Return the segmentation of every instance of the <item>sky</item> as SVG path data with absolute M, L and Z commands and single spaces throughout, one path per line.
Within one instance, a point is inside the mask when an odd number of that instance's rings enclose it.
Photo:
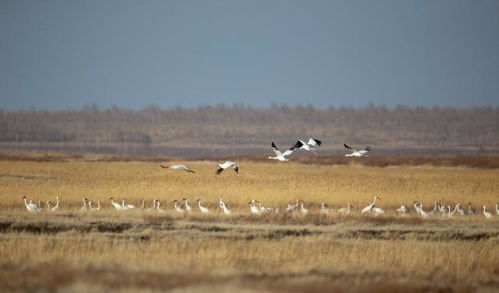
M 349 0 L 339 1 L 299 0 L 202 0 L 198 1 L 62 0 L 0 0 L 0 110 L 22 110 L 32 108 L 54 110 L 73 109 L 92 104 L 105 108 L 112 106 L 139 109 L 152 105 L 164 107 L 227 104 L 244 104 L 262 108 L 274 104 L 361 107 L 367 105 L 452 106 L 463 107 L 499 104 L 499 1 L 491 0 L 472 1 L 450 0 Z

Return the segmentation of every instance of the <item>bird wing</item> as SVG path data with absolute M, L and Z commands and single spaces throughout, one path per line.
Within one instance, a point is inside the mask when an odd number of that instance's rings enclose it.
M 354 150 L 353 149 L 353 148 L 344 143 L 344 147 L 350 149 Z
M 277 156 L 281 156 L 282 154 L 278 149 L 274 143 L 273 141 L 271 144 L 271 146 L 273 151 L 276 155 Z
M 293 152 L 294 148 L 293 148 L 286 150 L 282 155 L 283 157 L 291 155 Z
M 301 140 L 298 140 L 294 146 L 294 148 L 296 148 L 300 149 L 304 144 L 305 143 Z
M 234 170 L 238 175 L 239 169 L 238 165 L 234 165 L 233 168 Z
M 163 168 L 169 168 L 169 166 L 161 164 L 160 163 L 160 167 Z
M 181 170 L 182 169 L 188 172 L 195 173 L 195 171 L 184 165 L 180 165 L 178 166 Z
M 309 146 L 316 147 L 320 146 L 322 143 L 323 142 L 317 139 L 310 138 L 308 142 L 307 143 Z
M 216 175 L 219 175 L 225 170 L 219 166 L 216 172 Z
M 362 150 L 359 150 L 358 153 L 363 154 L 364 154 L 370 151 L 370 148 L 368 147 Z

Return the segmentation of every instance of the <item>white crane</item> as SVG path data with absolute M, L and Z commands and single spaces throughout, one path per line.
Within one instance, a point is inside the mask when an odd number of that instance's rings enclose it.
M 120 204 L 114 201 L 114 197 L 110 197 L 109 199 L 110 201 L 112 206 L 117 210 L 125 210 L 126 208 Z
M 308 142 L 306 142 L 302 140 L 298 140 L 294 146 L 294 148 L 300 149 L 304 150 L 309 151 L 316 155 L 317 154 L 316 151 L 320 146 L 322 143 L 321 141 L 317 139 L 309 138 Z
M 220 197 L 219 205 L 220 207 L 223 211 L 225 215 L 230 215 L 231 213 L 231 211 L 225 202 L 224 202 L 222 197 Z
M 58 195 L 57 197 L 56 195 L 56 202 L 55 206 L 52 207 L 52 203 L 53 204 L 50 200 L 48 201 L 47 202 L 47 210 L 49 210 L 53 212 L 58 211 L 60 210 L 59 199 Z
M 285 157 L 292 155 L 293 151 L 295 148 L 294 146 L 282 153 L 281 152 L 274 143 L 273 141 L 271 144 L 272 149 L 275 154 L 275 157 L 269 156 L 268 159 L 272 159 L 282 161 L 289 161 L 289 159 Z
M 377 196 L 374 196 L 374 198 L 373 202 L 364 208 L 363 208 L 361 212 L 362 214 L 368 212 L 372 212 L 373 208 L 375 207 L 376 201 L 377 199 L 381 199 Z
M 354 149 L 346 144 L 344 144 L 344 147 L 351 150 L 351 153 L 347 154 L 345 154 L 345 157 L 360 157 L 364 156 L 370 151 L 371 151 L 370 147 L 368 145 L 366 148 L 359 150 Z
M 483 205 L 483 216 L 484 214 L 485 218 L 489 219 L 493 216 L 492 215 L 491 213 L 486 211 L 486 207 L 487 206 Z
M 189 213 L 193 211 L 192 205 L 191 207 L 188 203 L 188 199 L 187 198 L 183 198 L 183 204 L 185 208 L 185 211 L 189 212 Z
M 153 208 L 154 206 L 156 210 L 161 213 L 165 212 L 166 211 L 162 208 L 160 206 L 161 203 L 160 200 L 155 199 L 153 204 Z
M 299 200 L 297 199 L 295 204 L 288 204 L 287 208 L 286 209 L 287 212 L 290 212 L 294 211 L 299 208 Z
M 410 212 L 410 208 L 409 207 L 405 205 L 401 205 L 401 207 L 395 210 L 398 212 L 398 213 L 404 215 L 404 214 L 408 214 Z
M 263 212 L 257 204 L 256 200 L 253 200 L 249 202 L 248 205 L 250 207 L 250 211 L 252 214 L 259 215 Z
M 455 213 L 456 211 L 459 215 L 464 216 L 465 214 L 464 210 L 462 209 L 460 204 L 458 203 L 455 208 Z
M 346 208 L 342 208 L 338 209 L 338 213 L 345 214 L 350 214 L 351 212 L 351 207 L 352 207 L 350 203 L 348 203 Z
M 179 204 L 177 200 L 174 200 L 172 201 L 174 205 L 174 209 L 176 212 L 181 214 L 185 212 L 184 211 Z
M 216 174 L 219 175 L 225 170 L 230 167 L 232 167 L 234 171 L 238 174 L 239 170 L 239 167 L 237 163 L 232 161 L 227 161 L 221 164 L 218 164 Z
M 201 201 L 201 199 L 197 199 L 196 201 L 197 201 L 199 209 L 203 214 L 209 214 L 210 212 L 210 210 L 206 207 L 202 206 Z
M 428 213 L 431 217 L 432 216 L 437 213 L 440 209 L 440 204 L 439 202 L 435 202 L 434 205 L 434 209 Z
M 90 211 L 91 209 L 91 205 L 89 200 L 85 197 L 83 197 L 82 200 L 82 205 L 81 210 L 84 211 Z
M 472 203 L 470 202 L 469 201 L 468 206 L 467 214 L 475 214 L 476 212 L 476 210 L 472 207 Z
M 426 218 L 430 218 L 430 215 L 426 212 L 423 210 L 423 206 L 420 202 L 416 201 L 415 200 L 414 205 L 416 211 L 421 217 Z
M 327 204 L 327 203 L 322 202 L 321 205 L 320 209 L 320 213 L 323 215 L 329 215 L 329 208 Z
M 372 213 L 376 215 L 381 215 L 385 213 L 383 209 L 380 208 L 375 206 L 375 207 L 372 208 Z
M 160 164 L 161 169 L 162 168 L 166 168 L 174 170 L 182 170 L 191 173 L 195 173 L 195 171 L 185 165 L 181 164 L 176 164 L 168 166 L 166 165 Z
M 308 211 L 308 209 L 304 207 L 304 201 L 302 200 L 300 200 L 300 208 L 302 215 L 307 215 Z
M 126 204 L 124 199 L 122 199 L 122 204 L 123 210 L 131 210 L 135 209 L 135 205 L 130 204 Z
M 31 200 L 29 200 L 29 203 L 26 195 L 24 195 L 23 198 L 26 209 L 30 212 L 38 212 L 42 210 L 42 208 Z

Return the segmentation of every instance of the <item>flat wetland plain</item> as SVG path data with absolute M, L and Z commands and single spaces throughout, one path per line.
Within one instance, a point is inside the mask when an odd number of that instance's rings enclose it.
M 367 167 L 355 162 L 343 165 L 240 161 L 240 175 L 228 169 L 219 176 L 215 175 L 216 163 L 211 161 L 174 161 L 187 164 L 195 170 L 196 174 L 159 168 L 159 162 L 86 161 L 82 159 L 62 161 L 17 160 L 0 160 L 0 282 L 3 292 L 17 291 L 100 292 L 150 292 L 165 291 L 188 292 L 354 292 L 358 291 L 381 292 L 405 291 L 428 292 L 497 292 L 499 288 L 499 216 L 495 215 L 495 205 L 499 200 L 499 168 L 412 166 Z M 410 216 L 400 217 L 395 211 L 401 204 L 410 205 L 418 199 L 428 212 L 441 197 L 450 205 L 472 203 L 478 214 L 467 216 L 421 218 L 412 210 Z M 35 201 L 54 201 L 57 194 L 61 201 L 61 212 L 27 213 L 22 200 L 23 193 Z M 180 215 L 174 212 L 172 200 L 186 197 L 194 207 L 198 198 L 213 211 L 208 215 L 199 214 L 198 209 L 189 214 Z M 247 204 L 253 199 L 260 201 L 263 205 L 281 207 L 279 214 L 251 215 Z M 361 215 L 360 210 L 372 201 L 375 194 L 381 198 L 376 205 L 387 211 L 383 216 Z M 110 195 L 138 206 L 134 211 L 113 211 L 109 199 Z M 284 212 L 285 206 L 301 198 L 309 210 L 308 214 Z M 101 204 L 101 210 L 89 212 L 80 211 L 83 196 Z M 148 212 L 140 209 L 142 199 L 150 206 L 153 199 L 159 199 L 164 212 Z M 217 206 L 221 195 L 234 214 L 226 217 Z M 353 206 L 352 215 L 340 215 L 335 211 L 349 203 Z M 321 215 L 318 208 L 322 201 L 330 206 L 330 215 Z M 487 220 L 480 211 L 483 203 L 494 216 Z

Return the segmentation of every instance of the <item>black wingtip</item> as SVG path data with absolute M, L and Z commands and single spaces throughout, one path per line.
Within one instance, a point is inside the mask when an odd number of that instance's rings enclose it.
M 217 172 L 216 170 L 216 175 L 220 175 L 223 171 L 225 169 L 218 167 Z
M 347 143 L 344 143 L 344 147 L 350 149 L 351 149 L 351 147 L 347 145 L 345 144 Z
M 161 164 L 160 163 L 160 167 L 163 168 L 167 168 L 169 167 Z
M 301 148 L 303 145 L 304 144 L 300 141 L 297 141 L 294 147 L 295 148 Z
M 239 168 L 240 167 L 236 166 L 233 168 L 238 175 L 239 173 Z
M 272 148 L 276 148 L 277 150 L 276 144 L 275 146 L 274 142 L 272 142 L 271 145 Z
M 314 140 L 317 144 L 319 147 L 322 143 L 323 142 L 317 139 L 314 139 Z
M 372 151 L 371 150 L 370 146 L 366 146 L 366 148 L 364 148 L 368 151 Z

